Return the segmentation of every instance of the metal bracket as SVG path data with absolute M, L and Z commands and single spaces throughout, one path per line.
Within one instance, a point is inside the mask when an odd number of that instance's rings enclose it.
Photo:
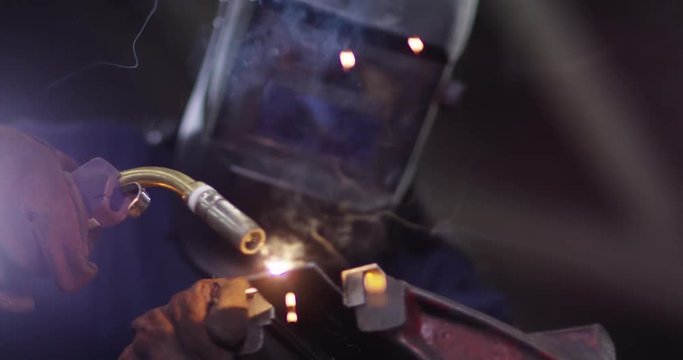
M 355 308 L 356 320 L 359 330 L 366 332 L 383 331 L 402 326 L 406 321 L 405 287 L 404 283 L 386 275 L 377 263 L 342 271 L 342 281 L 345 306 Z
M 249 325 L 247 332 L 247 335 L 243 345 L 239 352 L 240 355 L 253 354 L 262 348 L 264 340 L 264 331 L 263 326 L 270 325 L 275 316 L 275 312 L 273 307 L 254 287 L 247 290 Z

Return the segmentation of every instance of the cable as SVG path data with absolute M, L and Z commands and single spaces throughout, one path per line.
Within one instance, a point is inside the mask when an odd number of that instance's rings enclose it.
M 49 84 L 46 88 L 51 89 L 57 87 L 71 78 L 91 68 L 101 66 L 111 66 L 116 68 L 132 70 L 139 67 L 140 63 L 136 47 L 138 41 L 146 28 L 152 17 L 156 12 L 158 8 L 158 4 L 159 0 L 154 0 L 153 5 L 145 20 L 133 40 L 132 44 L 131 44 L 134 63 L 130 65 L 121 64 L 103 60 L 91 62 L 82 67 L 70 72 Z

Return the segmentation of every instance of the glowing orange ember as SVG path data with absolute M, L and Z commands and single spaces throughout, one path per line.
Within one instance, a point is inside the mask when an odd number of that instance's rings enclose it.
M 287 314 L 287 318 L 286 318 L 288 323 L 295 323 L 298 321 L 298 317 L 297 313 L 293 311 L 289 311 Z
M 298 321 L 298 316 L 296 312 L 296 302 L 297 304 L 296 296 L 294 292 L 288 292 L 285 296 L 285 302 L 287 309 L 287 322 L 290 323 L 294 323 Z
M 296 295 L 292 292 L 288 292 L 285 297 L 285 301 L 286 305 L 288 308 L 292 308 L 296 306 Z
M 409 37 L 407 43 L 408 41 L 408 44 L 411 49 L 416 55 L 420 53 L 424 50 L 425 46 L 422 40 L 418 37 Z
M 340 62 L 344 70 L 349 70 L 353 68 L 356 64 L 356 59 L 354 54 L 353 51 L 349 50 L 344 50 L 340 52 L 339 56 Z

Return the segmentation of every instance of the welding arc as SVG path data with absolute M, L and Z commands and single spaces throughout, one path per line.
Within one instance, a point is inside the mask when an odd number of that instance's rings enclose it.
M 101 66 L 109 66 L 117 68 L 130 70 L 137 69 L 140 64 L 136 46 L 139 39 L 143 33 L 151 19 L 158 9 L 158 0 L 154 0 L 152 7 L 145 20 L 133 40 L 131 45 L 134 63 L 130 65 L 121 64 L 102 60 L 92 62 L 70 72 L 49 84 L 46 88 L 51 89 L 62 84 L 71 78 L 91 68 Z

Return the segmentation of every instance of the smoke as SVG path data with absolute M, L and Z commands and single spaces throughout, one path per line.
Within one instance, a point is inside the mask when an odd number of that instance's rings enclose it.
M 282 190 L 271 189 L 267 207 L 258 214 L 258 221 L 269 233 L 266 258 L 296 262 L 314 261 L 322 265 L 345 267 L 376 261 L 378 256 L 389 249 L 393 240 L 387 237 L 387 227 L 392 224 L 407 229 L 427 234 L 433 234 L 433 228 L 414 223 L 400 216 L 394 211 L 384 210 L 368 213 L 361 213 L 350 211 L 337 204 L 329 204 L 295 193 Z

